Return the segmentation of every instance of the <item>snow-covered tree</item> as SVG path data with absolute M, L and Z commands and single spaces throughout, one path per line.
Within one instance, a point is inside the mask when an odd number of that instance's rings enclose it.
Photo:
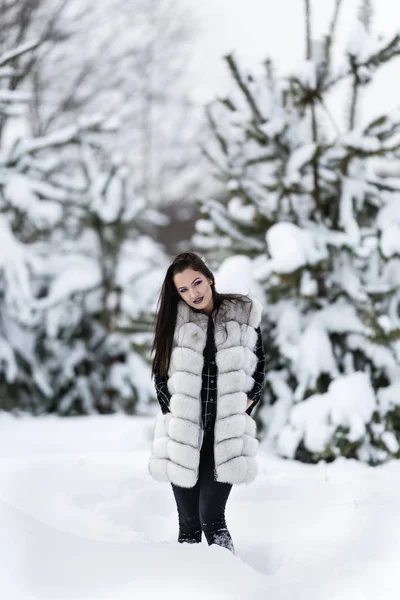
M 38 42 L 24 44 L 0 55 L 0 219 L 1 239 L 0 262 L 0 384 L 1 394 L 0 405 L 4 408 L 20 407 L 38 411 L 44 399 L 51 397 L 52 393 L 45 370 L 36 353 L 36 333 L 38 324 L 32 311 L 35 293 L 32 283 L 37 259 L 35 243 L 48 237 L 50 232 L 62 223 L 61 204 L 78 192 L 60 178 L 61 172 L 55 155 L 60 148 L 75 144 L 79 137 L 101 129 L 99 117 L 94 117 L 66 130 L 60 131 L 43 138 L 28 137 L 27 104 L 30 98 L 26 92 L 9 88 L 9 80 L 15 77 L 15 69 L 12 65 L 21 56 L 34 52 Z M 40 154 L 46 154 L 46 160 L 41 160 Z
M 234 56 L 225 58 L 238 90 L 229 97 L 215 102 L 207 110 L 215 141 L 205 149 L 217 177 L 225 184 L 228 197 L 226 205 L 212 199 L 204 202 L 193 243 L 219 259 L 238 253 L 252 257 L 253 273 L 264 286 L 272 340 L 266 351 L 270 361 L 266 384 L 272 402 L 258 413 L 267 428 L 266 441 L 282 455 L 312 461 L 344 455 L 375 463 L 400 454 L 400 178 L 382 175 L 392 171 L 400 156 L 400 109 L 367 122 L 362 112 L 362 99 L 380 68 L 400 54 L 400 34 L 387 38 L 376 35 L 372 28 L 370 1 L 363 0 L 348 43 L 340 59 L 333 59 L 342 0 L 336 0 L 328 34 L 314 41 L 311 29 L 311 2 L 305 0 L 306 58 L 290 76 L 279 76 L 269 59 L 261 76 L 243 72 Z M 346 96 L 347 110 L 344 115 L 337 105 L 338 91 Z
M 160 268 L 165 266 L 165 258 L 161 248 L 142 232 L 148 223 L 157 219 L 157 212 L 149 210 L 133 189 L 131 172 L 117 156 L 112 157 L 101 143 L 115 134 L 116 122 L 99 115 L 78 119 L 75 124 L 38 137 L 32 137 L 27 106 L 30 94 L 5 87 L 0 90 L 0 115 L 2 122 L 0 141 L 0 227 L 1 233 L 0 268 L 0 406 L 7 409 L 16 407 L 35 412 L 58 411 L 62 414 L 144 410 L 145 405 L 154 393 L 150 385 L 150 370 L 145 358 L 151 344 L 146 335 L 159 290 Z M 0 82 L 14 76 L 15 68 L 8 66 L 21 54 L 35 51 L 36 43 L 22 46 L 0 57 Z
M 105 0 L 98 2 L 75 0 L 21 0 L 2 3 L 0 23 L 0 53 L 16 44 L 20 45 L 33 37 L 42 41 L 36 53 L 20 56 L 13 61 L 14 75 L 8 82 L 9 89 L 21 88 L 32 93 L 30 121 L 33 135 L 40 136 L 75 122 L 77 118 L 99 112 L 106 114 L 118 114 L 123 125 L 109 142 L 113 149 L 124 153 L 132 168 L 136 190 L 155 205 L 190 193 L 203 184 L 202 168 L 203 162 L 197 143 L 201 134 L 200 109 L 191 93 L 186 66 L 193 52 L 193 41 L 197 34 L 194 20 L 186 7 L 171 0 Z
M 66 226 L 69 236 L 56 244 L 51 257 L 47 257 L 48 247 L 44 245 L 44 278 L 49 282 L 36 307 L 44 314 L 45 322 L 40 349 L 49 371 L 54 393 L 48 409 L 63 414 L 126 411 L 130 413 L 144 411 L 154 394 L 147 357 L 151 340 L 152 311 L 155 307 L 166 259 L 161 247 L 140 231 L 143 222 L 156 217 L 135 194 L 129 171 L 118 157 L 112 162 L 103 152 L 87 143 L 81 143 L 81 156 L 84 178 L 84 192 L 77 203 L 68 207 L 70 213 Z

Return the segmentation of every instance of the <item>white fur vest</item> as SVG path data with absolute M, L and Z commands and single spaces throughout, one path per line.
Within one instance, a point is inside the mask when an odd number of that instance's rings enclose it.
M 246 413 L 247 393 L 252 389 L 254 382 L 252 377 L 257 363 L 257 357 L 254 352 L 257 338 L 256 328 L 261 324 L 262 306 L 255 298 L 251 302 L 239 301 L 232 303 L 225 300 L 217 313 L 215 324 L 216 361 L 218 369 L 216 416 L 214 436 L 215 477 L 217 481 L 234 484 L 251 482 L 255 477 L 257 470 L 255 455 L 257 451 L 256 422 Z M 208 315 L 192 309 L 181 299 L 179 304 L 169 371 L 168 388 L 171 394 L 170 413 L 159 415 L 156 420 L 149 470 L 153 477 L 160 481 L 168 481 L 180 487 L 192 488 L 197 482 L 202 437 L 201 402 L 202 371 L 204 362 L 203 353 L 206 344 L 208 320 Z

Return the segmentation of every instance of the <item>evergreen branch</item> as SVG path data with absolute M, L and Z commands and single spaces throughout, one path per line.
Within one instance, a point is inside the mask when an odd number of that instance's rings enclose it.
M 84 289 L 73 290 L 66 294 L 61 298 L 51 301 L 53 302 L 46 301 L 46 298 L 40 299 L 35 302 L 33 306 L 33 310 L 39 313 L 62 305 L 66 302 L 70 301 L 75 302 L 76 300 L 81 301 L 88 295 L 95 291 L 102 289 L 102 281 L 100 283 L 90 286 Z
M 0 79 L 9 79 L 13 77 L 16 73 L 16 71 L 14 68 L 8 67 L 1 67 L 0 70 Z
M 266 162 L 272 162 L 276 160 L 276 155 L 275 153 L 271 153 L 269 154 L 264 154 L 257 157 L 251 158 L 244 160 L 243 165 L 244 166 L 250 166 Z
M 320 186 L 319 183 L 319 155 L 317 151 L 313 158 L 312 162 L 313 178 L 314 184 L 313 195 L 315 202 L 317 210 L 321 210 Z M 313 104 L 311 107 L 312 123 L 312 138 L 318 149 L 318 135 L 316 115 L 315 105 Z
M 300 103 L 302 105 L 310 107 L 311 117 L 312 140 L 316 148 L 312 161 L 313 190 L 312 195 L 314 199 L 317 212 L 321 210 L 321 192 L 319 168 L 319 162 L 320 150 L 318 140 L 319 138 L 316 105 L 317 100 L 324 106 L 325 110 L 327 109 L 323 102 L 320 93 L 318 89 L 310 89 L 305 87 L 299 78 L 292 76 L 288 78 L 290 84 L 296 83 L 303 93 Z
M 350 64 L 352 65 L 353 73 L 353 83 L 352 88 L 350 108 L 349 123 L 349 131 L 353 130 L 355 126 L 355 117 L 359 95 L 359 88 L 361 83 L 358 72 L 358 69 L 353 57 L 351 55 L 350 60 Z
M 312 160 L 313 182 L 313 195 L 315 202 L 317 211 L 320 211 L 321 207 L 320 189 L 318 168 L 319 166 L 318 153 L 316 152 Z M 306 28 L 306 56 L 307 60 L 311 60 L 312 56 L 312 44 L 311 21 L 311 11 L 310 0 L 305 0 Z M 312 141 L 317 146 L 318 144 L 318 129 L 315 104 L 316 92 L 312 93 L 308 90 L 311 113 Z
M 382 141 L 387 139 L 393 136 L 400 128 L 400 121 L 392 121 L 393 117 L 389 118 L 386 114 L 375 119 L 368 125 L 364 129 L 364 135 L 374 135 L 378 140 Z M 387 128 L 385 130 L 385 124 Z M 378 131 L 374 131 L 375 128 Z
M 9 166 L 14 164 L 24 155 L 45 149 L 63 146 L 69 143 L 78 143 L 80 139 L 81 134 L 87 132 L 97 132 L 101 131 L 101 126 L 103 122 L 103 115 L 94 115 L 93 117 L 82 120 L 78 125 L 68 126 L 52 134 L 18 143 L 12 156 Z
M 304 0 L 305 4 L 305 14 L 306 36 L 306 59 L 311 61 L 312 54 L 312 50 L 311 27 L 311 13 L 310 0 Z
M 201 152 L 204 156 L 210 163 L 210 164 L 214 166 L 217 165 L 218 168 L 220 172 L 226 176 L 226 179 L 229 179 L 230 174 L 228 171 L 224 170 L 222 166 L 219 164 L 217 164 L 217 160 L 215 159 L 204 145 L 203 145 L 199 148 L 201 148 Z M 219 177 L 220 180 L 223 180 L 223 177 Z
M 204 203 L 210 218 L 220 230 L 220 231 L 226 234 L 231 238 L 240 243 L 243 249 L 263 251 L 264 247 L 263 243 L 248 236 L 243 235 L 236 229 L 232 225 L 227 216 L 223 214 L 223 208 L 218 202 L 210 200 Z
M 378 67 L 383 63 L 387 62 L 396 56 L 400 54 L 400 34 L 396 34 L 390 42 L 378 51 L 370 56 L 364 61 L 356 63 L 357 69 L 363 68 Z M 334 77 L 327 81 L 322 90 L 324 92 L 328 91 L 337 84 L 353 74 L 354 74 L 354 66 L 347 69 L 345 69 Z
M 31 94 L 29 92 L 25 92 L 14 90 L 6 90 L 8 89 L 0 90 L 0 103 L 8 104 L 11 103 L 25 103 L 29 102 L 31 98 Z
M 375 188 L 379 191 L 396 192 L 400 192 L 400 181 L 398 184 L 397 181 L 397 177 L 396 180 L 397 185 L 395 184 L 391 184 L 386 181 L 379 178 L 373 179 L 370 178 L 366 180 L 367 184 Z
M 227 62 L 234 79 L 238 85 L 245 97 L 251 109 L 253 114 L 257 121 L 263 122 L 264 120 L 250 91 L 241 76 L 235 61 L 232 55 L 228 55 L 224 57 Z
M 383 63 L 387 62 L 396 56 L 400 54 L 400 34 L 396 34 L 391 41 L 377 52 L 369 57 L 367 61 L 359 66 L 364 66 L 368 67 L 371 66 L 378 67 Z
M 211 128 L 219 144 L 222 151 L 225 155 L 228 155 L 228 146 L 224 138 L 223 137 L 219 132 L 217 125 L 212 115 L 211 109 L 209 105 L 206 108 L 206 115 Z
M 330 120 L 335 130 L 337 135 L 340 136 L 341 132 L 333 116 L 327 106 L 325 102 L 321 96 L 318 96 L 318 97 L 320 104 L 326 113 Z
M 269 141 L 268 138 L 265 133 L 258 128 L 258 127 L 253 124 L 252 124 L 245 130 L 247 135 L 251 138 L 264 145 Z
M 334 11 L 330 25 L 328 34 L 326 40 L 326 46 L 325 50 L 326 54 L 326 59 L 327 69 L 330 65 L 331 55 L 331 50 L 333 45 L 334 37 L 342 4 L 343 0 L 336 0 L 335 5 Z
M 228 98 L 223 98 L 219 100 L 219 101 L 227 107 L 230 111 L 235 112 L 236 110 L 236 108 L 232 101 Z
M 344 143 L 345 147 L 350 151 L 348 158 L 350 159 L 354 157 L 363 158 L 370 157 L 374 157 L 385 156 L 389 153 L 395 152 L 395 151 L 400 149 L 400 137 L 390 146 L 382 146 L 376 149 L 364 149 L 351 144 L 352 143 Z

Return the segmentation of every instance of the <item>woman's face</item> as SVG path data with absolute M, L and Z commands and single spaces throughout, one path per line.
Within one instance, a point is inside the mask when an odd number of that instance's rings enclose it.
M 190 306 L 208 313 L 212 312 L 213 306 L 213 302 L 211 285 L 212 281 L 205 276 L 200 272 L 196 271 L 191 268 L 188 268 L 181 273 L 177 273 L 173 278 L 175 286 L 183 300 Z

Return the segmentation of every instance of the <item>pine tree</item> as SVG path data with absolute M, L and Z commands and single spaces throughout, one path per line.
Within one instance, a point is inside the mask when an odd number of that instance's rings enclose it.
M 154 395 L 147 358 L 151 343 L 152 309 L 154 309 L 166 260 L 162 248 L 149 237 L 141 233 L 141 224 L 152 217 L 144 203 L 135 195 L 129 170 L 119 157 L 110 158 L 106 152 L 83 141 L 81 145 L 81 155 L 84 177 L 84 192 L 77 204 L 67 206 L 70 211 L 67 228 L 69 236 L 55 246 L 52 262 L 46 261 L 48 282 L 45 293 L 37 305 L 46 318 L 40 348 L 49 371 L 54 393 L 47 410 L 66 415 L 74 414 L 107 413 L 122 411 L 131 413 L 147 411 L 147 405 Z
M 362 98 L 378 70 L 400 54 L 400 34 L 386 40 L 373 34 L 371 2 L 364 0 L 340 65 L 333 58 L 342 1 L 337 0 L 327 35 L 314 41 L 311 29 L 311 2 L 305 0 L 306 60 L 288 77 L 278 77 L 271 60 L 266 61 L 262 77 L 242 72 L 234 56 L 225 57 L 238 91 L 229 97 L 212 103 L 207 112 L 215 140 L 205 151 L 219 180 L 226 186 L 228 203 L 209 200 L 202 204 L 203 218 L 198 222 L 194 245 L 207 249 L 217 260 L 238 252 L 252 257 L 254 272 L 264 287 L 272 342 L 267 344 L 271 362 L 266 379 L 272 403 L 259 413 L 268 429 L 266 441 L 282 455 L 313 462 L 342 455 L 376 463 L 400 454 L 399 385 L 400 331 L 399 291 L 400 241 L 399 179 L 384 177 L 381 172 L 397 162 L 400 152 L 400 109 L 364 124 L 361 110 Z M 344 120 L 332 107 L 332 98 L 337 88 L 347 87 L 348 110 Z

